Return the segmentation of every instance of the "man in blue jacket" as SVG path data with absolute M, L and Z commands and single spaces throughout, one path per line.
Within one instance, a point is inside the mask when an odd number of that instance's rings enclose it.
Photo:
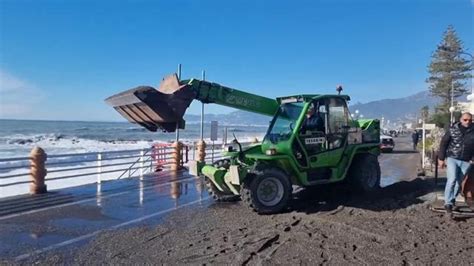
M 455 200 L 460 190 L 462 178 L 466 175 L 470 167 L 470 163 L 473 159 L 474 128 L 472 124 L 472 114 L 467 112 L 462 114 L 460 121 L 451 126 L 443 137 L 440 144 L 439 155 L 438 153 L 440 167 L 443 168 L 447 166 L 447 180 L 444 193 L 445 201 L 445 208 L 449 217 L 452 218 L 452 212 L 455 202 Z

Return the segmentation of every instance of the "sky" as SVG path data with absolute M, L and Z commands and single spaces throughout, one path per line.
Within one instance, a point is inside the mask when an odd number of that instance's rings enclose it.
M 125 121 L 103 100 L 109 96 L 140 85 L 158 86 L 160 80 L 166 75 L 176 72 L 178 64 L 182 64 L 182 79 L 201 78 L 202 69 L 206 71 L 206 80 L 271 98 L 302 93 L 335 93 L 336 85 L 342 85 L 345 93 L 350 95 L 353 103 L 408 96 L 427 89 L 427 66 L 448 25 L 453 25 L 466 50 L 472 54 L 474 49 L 473 18 L 474 0 L 378 0 L 261 1 L 257 0 L 239 1 L 174 0 L 160 1 L 18 0 L 0 0 L 0 118 L 23 119 L 102 121 Z M 206 113 L 229 113 L 232 109 L 215 105 L 206 105 Z M 194 101 L 187 113 L 200 114 L 200 103 Z

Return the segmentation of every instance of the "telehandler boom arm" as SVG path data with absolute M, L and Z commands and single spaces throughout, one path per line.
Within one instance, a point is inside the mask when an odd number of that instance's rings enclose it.
M 173 74 L 163 79 L 158 90 L 152 87 L 146 86 L 142 86 L 114 95 L 104 100 L 129 121 L 140 125 L 151 131 L 157 131 L 159 128 L 166 132 L 174 132 L 178 124 L 179 128 L 184 128 L 184 122 L 183 117 L 186 110 L 192 101 L 196 99 L 204 103 L 213 103 L 242 110 L 270 116 L 275 114 L 279 105 L 276 99 L 272 99 L 238 90 L 223 86 L 219 84 L 195 79 L 178 81 L 177 75 Z

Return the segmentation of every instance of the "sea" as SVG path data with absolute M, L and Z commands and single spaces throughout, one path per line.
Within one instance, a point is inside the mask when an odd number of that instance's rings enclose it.
M 102 171 L 121 170 L 128 168 L 124 164 L 133 164 L 137 157 L 126 157 L 131 154 L 120 154 L 124 151 L 135 153 L 141 149 L 146 149 L 157 143 L 168 143 L 176 140 L 176 133 L 150 132 L 140 126 L 126 122 L 97 122 L 63 121 L 11 120 L 0 120 L 0 198 L 23 194 L 28 194 L 30 185 L 24 182 L 29 179 L 29 154 L 35 146 L 41 147 L 47 154 L 48 171 L 46 178 L 48 191 L 68 187 L 94 183 L 98 181 L 97 166 L 97 152 L 104 154 L 105 163 Z M 227 142 L 231 141 L 234 135 L 242 143 L 253 141 L 256 137 L 260 141 L 265 134 L 267 126 L 262 125 L 229 124 L 217 126 L 217 139 L 213 142 L 218 145 L 224 142 L 224 133 L 227 129 Z M 185 129 L 179 130 L 179 140 L 186 144 L 191 144 L 200 139 L 200 123 L 187 123 Z M 99 173 L 101 181 L 115 180 L 121 177 L 122 172 Z M 210 122 L 204 124 L 204 140 L 210 144 L 211 128 Z M 67 175 L 73 175 L 78 177 L 63 179 Z M 122 164 L 114 167 L 114 163 Z M 116 151 L 113 153 L 105 153 L 110 151 Z
M 28 120 L 0 120 L 0 158 L 26 157 L 34 146 L 38 146 L 44 149 L 48 155 L 61 154 L 80 153 L 148 148 L 155 143 L 170 142 L 176 140 L 176 133 L 151 132 L 138 125 L 127 122 L 94 122 L 72 121 L 50 121 Z M 234 133 L 240 142 L 252 141 L 255 137 L 261 140 L 265 133 L 268 125 L 229 124 L 223 125 L 218 125 L 217 142 L 222 142 L 225 135 L 224 131 L 227 127 L 227 141 L 232 140 Z M 200 139 L 200 123 L 187 123 L 185 129 L 179 130 L 179 139 L 184 143 L 192 143 Z M 211 129 L 210 123 L 204 123 L 204 138 L 206 142 L 210 143 Z

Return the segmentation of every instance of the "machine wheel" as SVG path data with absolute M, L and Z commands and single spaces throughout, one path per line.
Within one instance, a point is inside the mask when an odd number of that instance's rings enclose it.
M 288 204 L 291 199 L 292 191 L 292 185 L 287 175 L 281 171 L 274 169 L 266 169 L 262 171 L 259 171 L 253 178 L 246 181 L 242 186 L 241 195 L 243 202 L 260 214 L 268 214 L 277 213 L 283 210 Z
M 205 180 L 206 186 L 208 191 L 210 195 L 215 201 L 222 202 L 232 202 L 237 201 L 241 198 L 240 197 L 239 195 L 235 195 L 231 192 L 224 192 L 219 190 L 210 179 L 206 177 Z M 222 159 L 222 160 L 215 161 L 213 164 L 214 167 L 219 168 L 229 169 L 230 165 L 230 160 L 226 159 Z
M 380 188 L 380 180 L 381 172 L 379 164 L 376 156 L 371 154 L 362 154 L 355 157 L 349 170 L 349 180 L 352 185 L 356 187 L 359 191 L 366 192 L 370 193 L 375 191 Z

